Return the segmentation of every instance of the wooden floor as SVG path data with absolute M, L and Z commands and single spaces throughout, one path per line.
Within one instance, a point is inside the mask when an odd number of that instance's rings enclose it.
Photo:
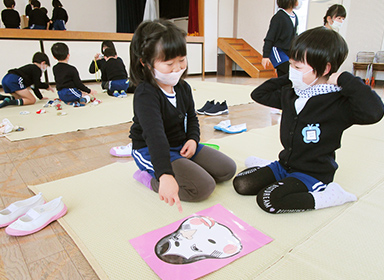
M 4 138 L 0 138 L 0 209 L 4 208 L 13 202 L 30 197 L 32 193 L 27 189 L 27 185 L 35 185 L 83 173 L 118 161 L 123 162 L 131 161 L 131 158 L 118 159 L 109 155 L 110 147 L 129 144 L 128 134 L 131 123 L 126 123 L 107 127 L 86 130 L 20 141 L 12 142 Z M 84 279 L 99 279 L 75 244 L 57 222 L 53 222 L 46 228 L 34 234 L 24 237 L 11 237 L 6 234 L 4 229 L 0 229 L 0 279 L 63 279 L 67 280 Z M 269 109 L 253 103 L 249 104 L 230 107 L 230 114 L 217 117 L 199 116 L 201 127 L 201 141 L 206 143 L 209 139 L 225 137 L 226 134 L 214 130 L 213 126 L 226 119 L 230 119 L 233 124 L 247 123 L 248 129 L 265 127 L 278 123 L 279 119 L 278 115 L 271 114 Z M 249 85 L 256 86 L 265 80 L 241 76 L 228 78 L 212 76 L 206 76 L 206 81 Z M 383 97 L 383 86 L 378 86 L 378 92 Z M 201 80 L 201 76 L 194 76 L 187 79 Z M 2 108 L 1 114 L 4 118 L 3 112 L 7 110 Z

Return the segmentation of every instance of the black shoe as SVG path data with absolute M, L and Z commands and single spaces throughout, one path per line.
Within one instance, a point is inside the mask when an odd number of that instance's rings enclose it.
M 214 100 L 210 101 L 207 101 L 203 107 L 195 111 L 199 114 L 205 114 L 205 110 L 206 111 L 215 105 Z
M 213 106 L 209 109 L 205 111 L 205 114 L 208 115 L 212 116 L 224 114 L 228 114 L 228 107 L 226 103 L 226 101 L 225 101 L 220 104 L 218 101 L 214 106 Z

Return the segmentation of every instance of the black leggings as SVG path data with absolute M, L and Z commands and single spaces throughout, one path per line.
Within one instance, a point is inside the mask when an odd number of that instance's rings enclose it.
M 306 185 L 297 178 L 287 177 L 277 182 L 272 170 L 268 167 L 253 167 L 244 170 L 237 175 L 233 181 L 234 188 L 240 195 L 256 195 L 257 204 L 265 211 L 273 214 L 293 212 L 300 212 L 308 210 L 313 210 L 315 205 L 313 196 L 308 191 Z

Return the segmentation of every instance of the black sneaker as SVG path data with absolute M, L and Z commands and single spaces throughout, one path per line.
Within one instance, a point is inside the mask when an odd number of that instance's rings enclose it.
M 228 107 L 226 103 L 226 101 L 225 101 L 220 104 L 218 101 L 214 106 L 213 106 L 207 110 L 205 112 L 206 115 L 215 116 L 215 115 L 228 114 Z
M 205 114 L 205 110 L 206 111 L 215 105 L 214 102 L 214 100 L 210 101 L 207 101 L 203 107 L 195 111 L 199 114 Z

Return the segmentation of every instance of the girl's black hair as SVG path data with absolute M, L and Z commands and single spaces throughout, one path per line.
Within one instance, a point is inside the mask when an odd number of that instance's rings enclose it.
M 296 2 L 299 0 L 277 0 L 277 4 L 279 8 L 283 9 L 287 9 L 294 8 L 296 4 Z
M 341 35 L 334 31 L 323 27 L 317 27 L 304 32 L 294 39 L 290 51 L 290 58 L 294 60 L 309 64 L 313 68 L 316 75 L 318 77 L 322 76 L 326 69 L 328 62 L 331 66 L 329 73 L 325 76 L 328 77 L 333 73 L 337 72 L 337 71 L 348 55 L 348 48 L 347 44 Z
M 332 19 L 335 15 L 337 17 L 341 17 L 346 18 L 346 12 L 345 8 L 341 5 L 337 4 L 334 4 L 328 9 L 325 16 L 324 17 L 324 25 L 327 24 L 327 18 L 329 15 Z
M 107 48 L 111 48 L 115 49 L 114 43 L 110 40 L 104 40 L 101 45 L 101 50 L 102 54 L 104 54 L 104 50 L 102 49 Z
M 155 60 L 166 61 L 179 56 L 186 56 L 186 32 L 180 29 L 170 22 L 162 19 L 159 20 L 142 22 L 138 27 L 133 36 L 130 47 L 130 81 L 136 86 L 141 82 L 146 81 L 152 84 L 153 86 L 158 87 L 153 72 Z M 181 78 L 186 76 L 186 70 Z
M 60 1 L 58 0 L 53 0 L 52 2 L 52 6 L 55 8 L 62 7 L 62 5 Z

